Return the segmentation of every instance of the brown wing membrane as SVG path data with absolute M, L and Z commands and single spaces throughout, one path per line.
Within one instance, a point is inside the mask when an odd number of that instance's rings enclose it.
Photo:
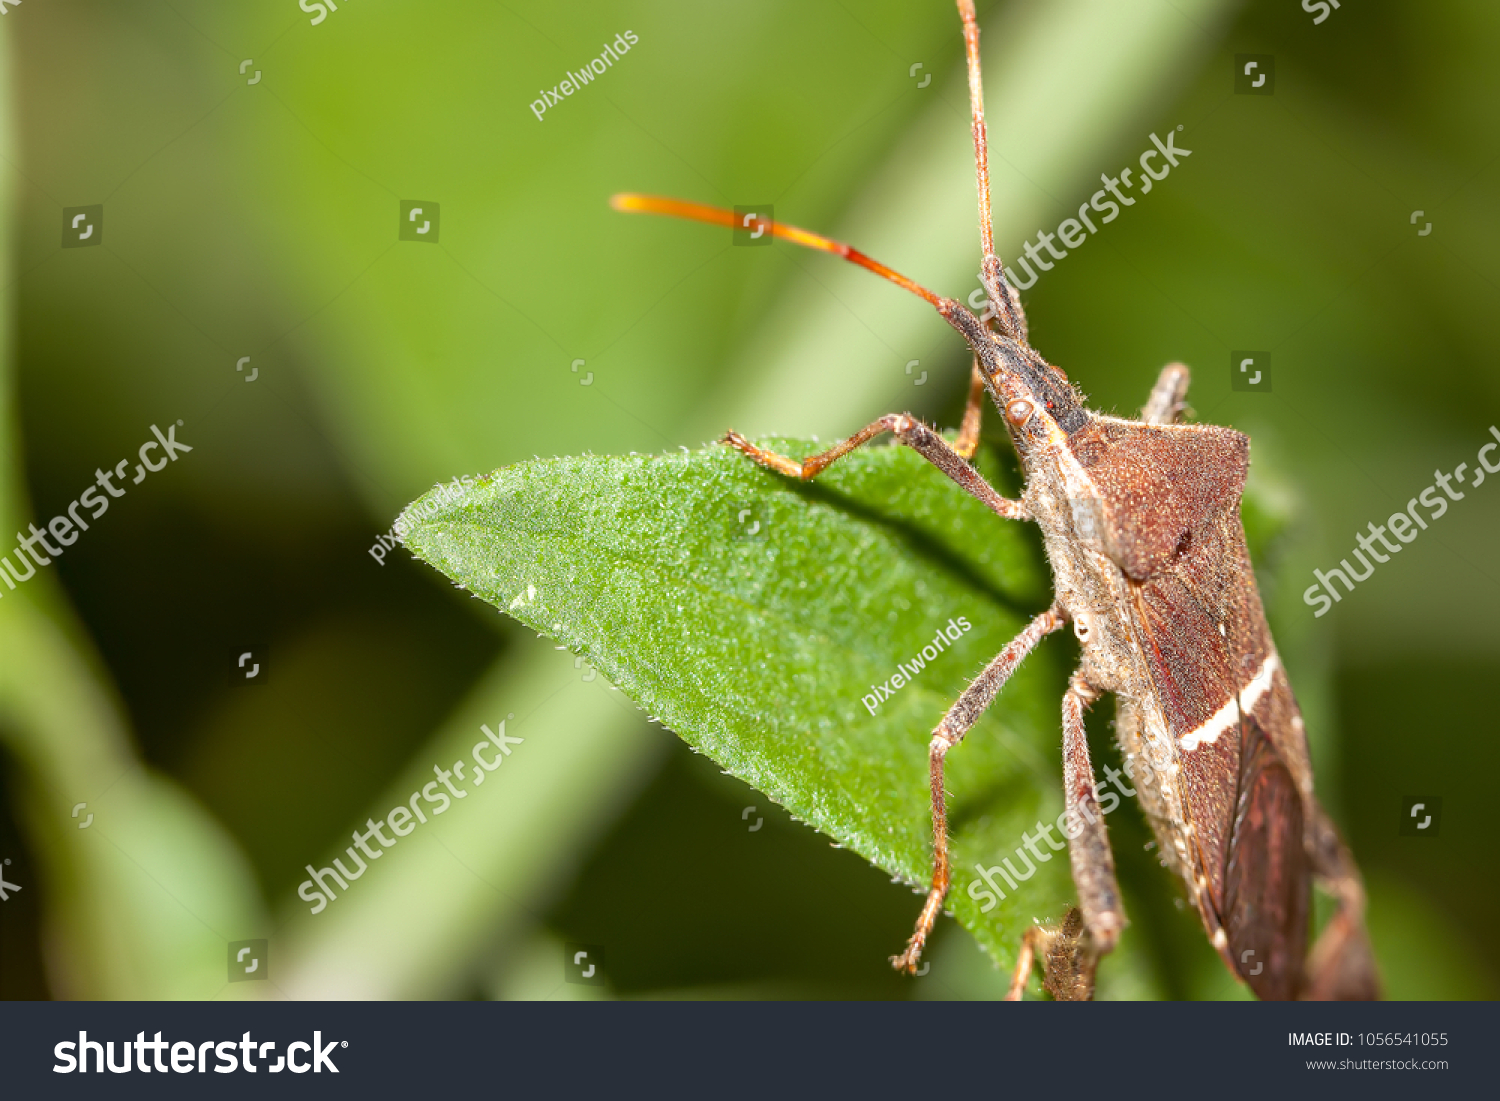
M 1232 648 L 1242 632 L 1221 631 L 1222 623 L 1234 624 L 1241 615 L 1236 607 L 1233 564 L 1239 560 L 1235 539 L 1240 538 L 1234 517 L 1222 517 L 1215 523 L 1199 529 L 1201 534 L 1172 565 L 1137 589 L 1136 611 L 1142 649 L 1171 737 L 1177 741 L 1199 729 L 1232 702 L 1247 676 L 1241 654 Z M 1202 879 L 1202 894 L 1195 898 L 1211 935 L 1217 926 L 1208 913 L 1222 914 L 1224 869 L 1230 845 L 1241 766 L 1240 739 L 1225 735 L 1178 754 L 1178 766 L 1183 809 L 1192 826 L 1193 870 Z M 1268 642 L 1261 642 L 1259 656 L 1262 660 Z
M 1251 569 L 1236 506 L 1243 470 L 1221 481 L 1189 477 L 1190 459 L 1178 456 L 1177 509 L 1153 533 L 1142 528 L 1139 541 L 1157 547 L 1134 565 L 1151 573 L 1134 591 L 1142 651 L 1170 734 L 1179 747 L 1177 759 L 1182 807 L 1190 832 L 1187 875 L 1204 922 L 1232 970 L 1262 999 L 1296 998 L 1303 982 L 1311 869 L 1304 845 L 1305 806 L 1297 780 L 1301 738 L 1291 724 L 1296 709 L 1283 673 L 1270 665 L 1274 650 L 1257 593 L 1239 582 Z M 1180 450 L 1202 449 L 1205 467 L 1217 451 L 1238 457 L 1241 437 L 1226 432 L 1220 436 L 1182 436 L 1171 441 Z M 1115 445 L 1094 467 L 1118 467 L 1130 454 L 1117 445 L 1134 438 L 1119 432 Z M 1223 712 L 1236 713 L 1242 702 L 1246 712 L 1226 724 Z M 1133 559 L 1125 554 L 1117 560 L 1129 575 Z M 1246 695 L 1258 675 L 1263 677 L 1252 698 Z
M 1303 804 L 1289 770 L 1253 717 L 1242 718 L 1240 784 L 1224 882 L 1223 923 L 1228 935 L 1231 965 L 1262 1000 L 1289 1000 L 1297 997 L 1303 974 L 1307 940 L 1310 870 L 1303 840 Z

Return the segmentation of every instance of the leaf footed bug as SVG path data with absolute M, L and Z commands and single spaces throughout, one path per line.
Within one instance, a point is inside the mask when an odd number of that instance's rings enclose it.
M 822 453 L 799 461 L 761 449 L 731 430 L 721 440 L 773 471 L 806 481 L 869 440 L 888 431 L 1004 519 L 1036 522 L 1053 572 L 1055 599 L 968 686 L 931 733 L 929 752 L 934 848 L 932 884 L 910 940 L 892 965 L 914 974 L 951 882 L 943 762 L 1040 640 L 1071 622 L 1084 656 L 1062 699 L 1062 758 L 1069 855 L 1079 903 L 1057 924 L 1026 931 L 1009 995 L 1019 999 L 1034 958 L 1043 964 L 1046 989 L 1058 999 L 1091 998 L 1098 960 L 1113 948 L 1126 924 L 1085 734 L 1084 711 L 1106 691 L 1117 697 L 1116 736 L 1166 864 L 1181 876 L 1211 941 L 1230 969 L 1262 999 L 1377 998 L 1378 980 L 1363 922 L 1364 891 L 1352 857 L 1316 800 L 1303 722 L 1267 626 L 1239 515 L 1250 440 L 1231 428 L 1177 424 L 1190 376 L 1185 366 L 1163 368 L 1138 421 L 1088 411 L 1064 374 L 1031 347 L 1019 294 L 1005 282 L 993 242 L 977 26 L 972 0 L 958 0 L 965 41 L 976 166 L 983 285 L 994 313 L 988 325 L 955 300 L 939 296 L 847 245 L 787 224 L 748 216 L 774 237 L 844 257 L 926 300 L 963 336 L 973 352 L 971 383 L 962 425 L 953 445 L 907 413 L 886 415 Z M 1021 499 L 1003 499 L 971 466 L 986 392 L 1001 412 L 1025 473 Z M 672 199 L 622 193 L 611 200 L 617 210 L 671 215 L 740 229 L 733 212 Z M 1307 949 L 1313 881 L 1333 894 L 1338 907 L 1311 951 Z

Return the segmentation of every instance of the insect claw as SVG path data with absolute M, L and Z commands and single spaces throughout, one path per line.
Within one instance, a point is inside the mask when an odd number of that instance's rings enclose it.
M 888 958 L 891 964 L 895 970 L 906 974 L 916 976 L 924 945 L 919 932 L 911 937 L 905 950 L 901 955 Z

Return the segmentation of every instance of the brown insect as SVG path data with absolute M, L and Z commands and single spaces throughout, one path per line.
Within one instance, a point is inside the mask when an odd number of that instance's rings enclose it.
M 905 951 L 891 960 L 897 969 L 914 973 L 951 883 L 943 763 L 1028 653 L 1045 637 L 1071 622 L 1084 656 L 1062 699 L 1064 788 L 1071 869 L 1080 902 L 1057 927 L 1030 928 L 1024 938 L 1010 996 L 1019 998 L 1035 956 L 1042 960 L 1047 988 L 1056 998 L 1091 998 L 1098 959 L 1112 949 L 1126 924 L 1085 734 L 1084 710 L 1107 691 L 1117 695 L 1117 739 L 1166 863 L 1181 876 L 1211 941 L 1231 970 L 1263 998 L 1377 998 L 1378 980 L 1363 923 L 1364 891 L 1354 861 L 1315 797 L 1303 722 L 1265 620 L 1239 514 L 1250 449 L 1247 436 L 1221 426 L 1177 424 L 1190 376 L 1182 364 L 1163 369 L 1138 421 L 1091 413 L 1063 374 L 1031 347 L 1018 293 L 1005 282 L 994 250 L 977 28 L 972 0 L 957 0 L 965 37 L 976 163 L 983 285 L 995 314 L 988 325 L 955 300 L 939 296 L 844 244 L 754 215 L 745 226 L 853 261 L 926 300 L 962 335 L 973 351 L 972 384 L 960 431 L 953 445 L 908 414 L 888 414 L 830 449 L 799 461 L 761 449 L 732 431 L 722 440 L 774 471 L 805 481 L 882 432 L 890 432 L 1004 519 L 1038 523 L 1054 577 L 1055 599 L 970 684 L 933 731 L 929 752 L 935 860 L 931 888 Z M 1000 410 L 1026 474 L 1021 499 L 1004 499 L 972 468 L 985 392 Z M 664 198 L 618 194 L 611 202 L 619 210 L 667 214 L 740 229 L 730 211 Z M 1309 953 L 1311 886 L 1316 879 L 1339 906 Z

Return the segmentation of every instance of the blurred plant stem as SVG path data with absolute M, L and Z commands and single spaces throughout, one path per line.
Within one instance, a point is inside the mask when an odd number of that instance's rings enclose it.
M 297 897 L 284 907 L 282 989 L 296 998 L 425 998 L 458 996 L 480 979 L 475 963 L 533 925 L 550 898 L 646 778 L 669 741 L 663 734 L 649 730 L 639 709 L 590 670 L 575 667 L 573 656 L 538 642 L 523 647 L 518 658 L 498 662 L 369 811 L 375 820 L 411 800 L 413 792 L 434 781 L 433 767 L 471 760 L 471 747 L 485 740 L 482 724 L 524 740 L 484 782 L 389 848 L 348 891 L 314 916 L 307 902 Z M 321 868 L 341 853 L 309 849 L 308 858 Z M 561 954 L 556 975 L 562 981 Z
M 38 881 L 20 886 L 40 892 L 49 982 L 54 996 L 65 998 L 212 998 L 225 987 L 227 942 L 252 937 L 264 924 L 252 878 L 238 848 L 217 823 L 176 784 L 145 769 L 131 743 L 119 701 L 50 569 L 43 568 L 15 590 L 0 590 L 0 743 L 19 766 L 9 798 L 37 863 Z M 0 532 L 24 528 L 31 513 L 24 484 L 15 400 L 11 295 L 0 304 Z M 13 84 L 8 36 L 0 24 L 0 156 L 9 167 L 0 177 L 0 209 L 10 212 L 16 166 L 9 92 Z M 0 255 L 7 273 L 13 271 L 9 216 L 0 225 Z

